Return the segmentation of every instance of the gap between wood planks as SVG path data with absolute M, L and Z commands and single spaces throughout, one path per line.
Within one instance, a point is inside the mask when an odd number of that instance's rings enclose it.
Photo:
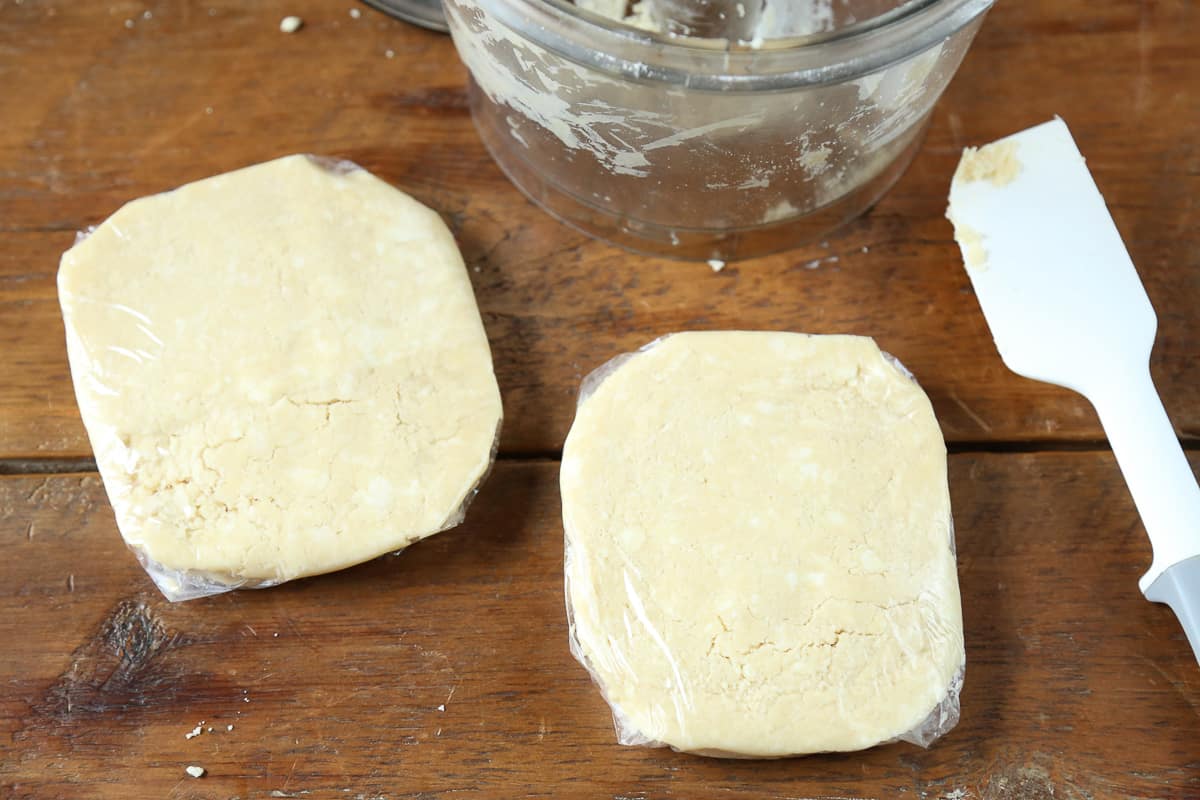
M 1056 452 L 1111 452 L 1107 440 L 1091 440 L 1063 441 L 973 441 L 946 442 L 949 455 L 977 453 L 990 454 Z M 94 473 L 98 471 L 95 460 L 89 457 L 76 458 L 18 458 L 0 459 L 0 476 Z M 497 462 L 518 462 L 561 461 L 562 450 L 528 451 L 509 451 L 497 455 Z M 1200 439 L 1189 438 L 1181 439 L 1182 448 L 1188 452 L 1200 452 Z

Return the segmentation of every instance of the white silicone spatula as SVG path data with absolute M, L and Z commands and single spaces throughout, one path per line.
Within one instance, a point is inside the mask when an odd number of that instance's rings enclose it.
M 1102 197 L 1064 121 L 1056 119 L 974 151 L 966 150 L 951 187 L 949 211 L 971 280 L 1005 365 L 1023 376 L 1067 387 L 1083 394 L 1094 404 L 1153 546 L 1153 561 L 1139 585 L 1146 598 L 1172 606 L 1200 662 L 1200 490 L 1152 382 L 1148 364 L 1157 326 L 1155 313 Z

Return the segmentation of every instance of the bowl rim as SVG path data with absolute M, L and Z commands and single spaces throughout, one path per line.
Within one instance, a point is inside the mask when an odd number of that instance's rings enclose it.
M 712 92 L 777 91 L 842 83 L 882 70 L 937 45 L 980 18 L 989 10 L 995 0 L 912 0 L 885 13 L 835 31 L 764 41 L 760 46 L 720 39 L 692 39 L 634 28 L 574 6 L 569 0 L 468 0 L 517 35 L 579 66 L 634 82 L 672 84 L 691 90 Z M 465 0 L 448 0 L 451 33 L 457 37 L 479 35 L 471 30 L 460 30 L 459 7 Z

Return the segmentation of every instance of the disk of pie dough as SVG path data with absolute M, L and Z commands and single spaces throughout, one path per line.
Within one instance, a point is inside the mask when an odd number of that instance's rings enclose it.
M 65 253 L 57 276 L 70 362 L 81 413 L 121 532 L 168 597 L 177 600 L 245 585 L 266 585 L 354 565 L 456 524 L 490 464 L 501 418 L 501 403 L 488 344 L 464 264 L 452 236 L 436 213 L 354 165 L 296 154 L 130 202 Z
M 944 443 L 929 401 L 916 383 L 869 338 L 758 332 L 704 332 L 672 335 L 633 355 L 619 358 L 590 377 L 564 448 L 561 477 L 571 649 L 594 678 L 613 711 L 622 743 L 662 745 L 702 754 L 762 757 L 860 749 L 901 737 L 925 745 L 956 723 L 964 652 Z

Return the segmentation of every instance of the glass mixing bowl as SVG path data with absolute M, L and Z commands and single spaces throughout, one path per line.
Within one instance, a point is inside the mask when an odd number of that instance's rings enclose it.
M 901 3 L 878 0 L 833 0 L 826 31 L 805 36 L 749 42 L 681 37 L 633 28 L 557 0 L 444 0 L 446 16 L 456 46 L 471 75 L 470 106 L 479 133 L 497 163 L 525 194 L 554 216 L 590 234 L 634 250 L 675 257 L 726 261 L 780 250 L 821 236 L 870 208 L 899 177 L 915 153 L 930 111 L 960 63 L 992 0 L 929 0 Z

